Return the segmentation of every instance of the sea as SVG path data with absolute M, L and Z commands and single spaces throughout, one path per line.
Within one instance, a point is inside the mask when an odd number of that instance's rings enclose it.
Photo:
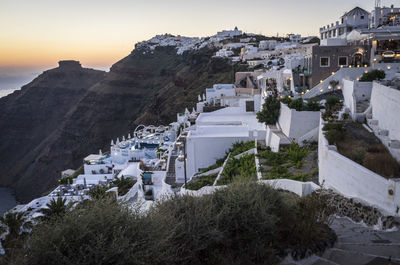
M 2 215 L 9 210 L 16 206 L 18 203 L 16 200 L 12 189 L 0 187 L 0 215 Z

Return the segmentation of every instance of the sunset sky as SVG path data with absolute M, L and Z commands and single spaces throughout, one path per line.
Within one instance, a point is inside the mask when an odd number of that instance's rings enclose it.
M 78 59 L 84 66 L 105 69 L 118 60 L 129 54 L 136 42 L 148 39 L 157 34 L 169 33 L 190 36 L 210 36 L 223 29 L 232 29 L 235 25 L 246 32 L 259 33 L 266 35 L 297 33 L 304 35 L 317 35 L 319 27 L 335 21 L 345 12 L 356 6 L 372 11 L 374 0 L 334 0 L 330 1 L 320 0 L 249 0 L 245 1 L 229 0 L 155 0 L 151 1 L 119 0 L 0 0 L 0 75 L 9 72 L 26 71 L 30 72 L 53 67 L 62 59 Z M 392 1 L 382 1 L 386 5 L 390 5 Z

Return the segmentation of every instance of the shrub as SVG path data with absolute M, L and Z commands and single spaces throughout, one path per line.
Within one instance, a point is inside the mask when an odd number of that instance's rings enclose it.
M 320 103 L 319 105 L 319 102 L 315 100 L 309 100 L 307 103 L 307 110 L 310 111 L 318 111 L 324 108 Z
M 213 174 L 211 175 L 198 177 L 186 184 L 185 188 L 191 190 L 198 190 L 206 186 L 212 186 L 218 174 Z
M 382 70 L 373 70 L 371 71 L 363 74 L 359 81 L 362 82 L 371 82 L 375 80 L 381 80 L 385 78 L 386 76 L 385 72 Z
M 280 112 L 280 104 L 279 100 L 272 96 L 268 96 L 270 97 L 267 97 L 264 104 L 263 105 L 263 109 L 259 112 L 257 114 L 257 118 L 260 123 L 264 123 L 267 125 L 275 125 L 279 118 Z
M 299 168 L 302 166 L 302 162 L 304 158 L 308 155 L 310 151 L 309 149 L 305 147 L 301 148 L 296 142 L 294 142 L 290 144 L 290 145 L 285 151 L 289 160 Z
M 344 139 L 345 135 L 345 130 L 343 127 L 343 123 L 341 122 L 330 122 L 326 124 L 325 124 L 322 130 L 325 131 L 325 136 L 328 141 L 329 145 L 333 145 L 338 143 L 337 142 Z
M 201 197 L 177 196 L 165 201 L 158 202 L 146 213 L 141 212 L 138 207 L 128 208 L 108 200 L 91 202 L 68 213 L 60 221 L 42 224 L 35 227 L 24 248 L 20 248 L 18 253 L 12 257 L 10 264 L 100 264 L 207 264 L 276 264 L 287 254 L 286 249 L 295 250 L 296 258 L 302 258 L 309 248 L 320 242 L 329 240 L 332 235 L 324 222 L 326 213 L 320 200 L 311 198 L 300 199 L 292 194 L 275 190 L 268 186 L 250 182 L 246 183 L 235 183 L 210 195 Z
M 238 142 L 234 143 L 227 153 L 227 154 L 230 153 L 232 157 L 238 155 L 247 151 L 251 149 L 255 148 L 255 144 L 254 141 L 248 141 L 246 142 Z
M 136 182 L 137 181 L 132 178 L 126 178 L 123 176 L 121 176 L 121 178 L 114 177 L 116 178 L 111 182 L 109 187 L 118 187 L 118 194 L 121 196 L 125 195 L 133 186 Z
M 335 130 L 330 130 L 325 133 L 325 137 L 327 138 L 329 145 L 333 145 L 337 144 L 337 142 L 343 139 L 345 135 L 343 131 Z
M 333 89 L 334 89 L 339 85 L 339 81 L 337 80 L 331 80 L 329 83 L 332 88 Z
M 381 153 L 376 152 L 372 153 L 366 153 L 363 160 L 361 164 L 372 171 L 377 172 L 382 175 L 389 178 L 398 177 L 399 177 L 400 167 L 396 160 L 387 152 Z
M 291 179 L 292 175 L 290 172 L 288 172 L 287 168 L 283 166 L 273 166 L 267 173 L 265 179 Z
M 231 183 L 236 179 L 249 180 L 257 180 L 257 176 L 255 160 L 255 156 L 253 155 L 246 154 L 237 159 L 233 158 L 225 165 L 224 170 L 221 177 L 217 183 L 219 185 L 225 185 Z
M 340 104 L 341 104 L 341 102 L 339 98 L 333 97 L 329 97 L 328 99 L 327 97 L 326 103 L 326 105 L 325 103 L 327 109 L 335 109 L 336 106 Z
M 267 149 L 267 150 L 259 154 L 259 157 L 268 161 L 264 162 L 266 165 L 273 166 L 279 166 L 283 164 L 287 161 L 287 158 L 285 154 L 277 153 L 273 152 L 269 149 Z

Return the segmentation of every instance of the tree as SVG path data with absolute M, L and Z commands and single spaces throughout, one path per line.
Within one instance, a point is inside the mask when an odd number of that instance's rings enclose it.
M 360 78 L 360 82 L 371 82 L 375 80 L 381 80 L 385 78 L 386 76 L 385 72 L 382 70 L 372 70 L 372 71 L 362 74 L 364 75 Z
M 12 253 L 16 249 L 20 248 L 20 243 L 22 243 L 24 237 L 27 233 L 24 230 L 30 229 L 32 226 L 31 222 L 26 219 L 25 213 L 19 212 L 7 212 L 4 216 L 0 216 L 0 223 L 3 228 L 2 230 L 7 232 L 5 238 L 1 242 L 7 255 Z M 8 229 L 4 229 L 5 226 Z
M 280 113 L 280 104 L 279 100 L 272 96 L 270 96 L 266 98 L 265 102 L 261 111 L 257 113 L 257 118 L 260 123 L 264 123 L 267 125 L 275 125 L 278 120 Z
M 38 211 L 45 215 L 43 218 L 46 220 L 62 218 L 70 207 L 66 204 L 66 198 L 58 197 L 56 201 L 54 198 L 48 203 L 46 205 L 47 208 L 43 208 Z

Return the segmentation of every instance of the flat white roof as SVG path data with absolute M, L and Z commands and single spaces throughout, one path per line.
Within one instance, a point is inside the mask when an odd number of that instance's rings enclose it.
M 190 132 L 190 137 L 249 137 L 249 131 L 261 131 L 266 129 L 263 124 L 259 123 L 254 112 L 244 112 L 242 107 L 228 107 L 209 113 L 201 113 L 196 121 L 196 130 Z
M 88 156 L 84 158 L 84 161 L 99 160 L 105 157 L 103 155 L 95 154 L 91 154 L 89 155 Z

